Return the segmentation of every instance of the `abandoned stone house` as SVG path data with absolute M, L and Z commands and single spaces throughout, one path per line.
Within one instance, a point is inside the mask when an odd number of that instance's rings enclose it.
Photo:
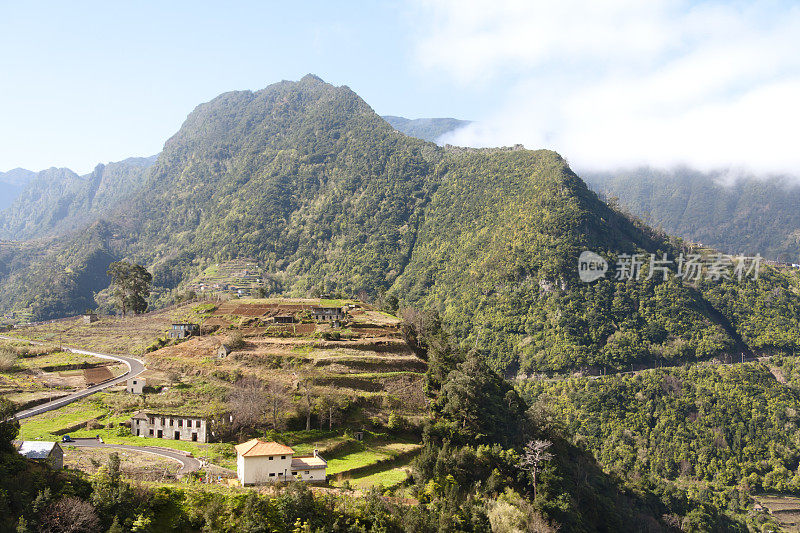
M 232 349 L 229 345 L 222 343 L 217 349 L 217 356 L 219 359 L 223 359 L 227 357 L 232 351 Z
M 203 418 L 185 415 L 175 415 L 161 414 L 139 411 L 132 418 L 130 422 L 132 435 L 144 437 L 191 441 L 204 443 L 208 441 L 207 421 Z
M 199 325 L 191 323 L 173 323 L 168 333 L 168 337 L 171 339 L 183 339 L 195 334 L 199 331 Z
M 82 317 L 84 324 L 91 324 L 100 320 L 96 313 L 85 313 Z
M 47 463 L 54 469 L 61 469 L 63 466 L 63 451 L 59 444 L 55 442 L 29 441 L 23 441 L 19 444 L 18 453 L 29 459 Z
M 273 318 L 273 323 L 278 324 L 291 324 L 295 322 L 295 319 L 293 315 L 287 315 L 289 314 L 285 315 L 278 315 L 274 317 Z
M 314 319 L 319 322 L 331 322 L 336 321 L 340 322 L 345 319 L 347 312 L 339 307 L 314 307 L 311 311 Z

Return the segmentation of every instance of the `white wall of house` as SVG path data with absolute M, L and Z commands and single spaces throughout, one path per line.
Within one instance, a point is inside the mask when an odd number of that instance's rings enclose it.
M 295 472 L 297 478 L 303 481 L 326 481 L 326 468 L 313 468 L 315 469 L 303 470 L 299 470 Z
M 135 378 L 131 378 L 127 380 L 126 389 L 128 393 L 137 394 L 142 394 L 146 382 L 145 378 L 137 377 Z
M 57 469 L 63 469 L 63 451 L 61 447 L 56 443 L 48 459 L 50 463 L 52 468 Z
M 249 457 L 238 455 L 237 460 L 237 476 L 242 485 L 252 485 L 283 481 L 290 479 L 291 471 L 292 454 L 287 455 L 263 456 L 255 456 Z

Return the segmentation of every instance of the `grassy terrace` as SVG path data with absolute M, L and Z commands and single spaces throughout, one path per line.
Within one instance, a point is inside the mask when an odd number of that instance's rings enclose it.
M 16 338 L 52 343 L 56 345 L 62 344 L 102 352 L 121 354 L 142 354 L 154 340 L 165 335 L 172 322 L 197 321 L 204 315 L 204 304 L 193 303 L 126 318 L 104 316 L 97 322 L 90 324 L 84 324 L 82 319 L 77 317 L 44 324 L 17 328 L 7 334 Z
M 349 479 L 350 485 L 356 488 L 365 489 L 379 486 L 385 489 L 391 488 L 403 482 L 408 478 L 410 467 L 408 466 L 391 468 L 371 474 L 362 476 L 354 476 Z
M 59 409 L 51 411 L 23 420 L 21 424 L 19 438 L 23 440 L 61 440 L 56 434 L 66 429 L 93 419 L 103 417 L 107 414 L 107 410 L 101 405 L 90 400 L 83 400 L 68 405 Z
M 56 352 L 49 354 L 19 358 L 17 364 L 21 368 L 42 368 L 54 366 L 71 365 L 85 363 L 108 363 L 108 360 L 69 352 Z

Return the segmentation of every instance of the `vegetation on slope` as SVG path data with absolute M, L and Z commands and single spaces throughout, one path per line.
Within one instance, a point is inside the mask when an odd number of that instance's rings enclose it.
M 230 258 L 249 257 L 264 269 L 264 292 L 288 296 L 343 295 L 378 300 L 387 290 L 405 305 L 437 309 L 464 345 L 477 347 L 496 369 L 507 374 L 580 370 L 601 371 L 739 355 L 754 338 L 798 323 L 797 295 L 782 274 L 769 275 L 746 291 L 731 280 L 694 287 L 676 280 L 627 282 L 608 278 L 589 285 L 577 281 L 577 255 L 588 248 L 613 260 L 620 253 L 667 253 L 674 258 L 686 248 L 616 211 L 598 199 L 557 154 L 548 151 L 443 149 L 395 131 L 347 87 L 334 87 L 311 75 L 297 82 L 281 82 L 260 91 L 227 93 L 195 109 L 150 170 L 142 190 L 85 231 L 41 245 L 13 245 L 0 254 L 0 307 L 22 309 L 39 319 L 82 312 L 108 283 L 105 272 L 109 263 L 124 258 L 146 266 L 154 273 L 152 303 L 173 301 L 208 266 Z M 781 294 L 781 314 L 754 315 L 749 309 L 764 309 L 774 291 Z M 777 349 L 794 350 L 794 336 L 786 334 Z
M 741 176 L 731 182 L 731 177 L 719 172 L 705 173 L 686 168 L 663 171 L 647 168 L 639 168 L 608 173 L 590 173 L 585 177 L 593 188 L 609 197 L 616 197 L 621 206 L 641 217 L 651 225 L 662 228 L 668 233 L 708 245 L 728 253 L 761 254 L 768 258 L 797 264 L 800 251 L 800 215 L 796 207 L 800 201 L 800 188 L 794 180 L 773 176 Z
M 9 206 L 0 212 L 0 239 L 21 240 L 56 235 L 75 229 L 97 219 L 103 212 L 119 203 L 130 193 L 140 188 L 155 157 L 143 158 L 131 158 L 118 162 L 113 162 L 106 165 L 100 164 L 90 174 L 79 176 L 69 169 L 49 169 L 38 173 L 27 179 L 24 187 Z

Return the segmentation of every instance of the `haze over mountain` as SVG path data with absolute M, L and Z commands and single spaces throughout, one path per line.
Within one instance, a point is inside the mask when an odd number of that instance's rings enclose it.
M 784 176 L 763 176 L 745 175 L 732 179 L 723 172 L 702 172 L 687 168 L 660 170 L 649 168 L 638 168 L 608 173 L 585 173 L 584 177 L 592 188 L 605 196 L 618 198 L 620 206 L 643 219 L 648 224 L 662 228 L 666 232 L 708 245 L 731 254 L 744 253 L 750 255 L 759 253 L 768 258 L 786 262 L 799 263 L 800 257 L 800 185 L 795 178 Z
M 6 172 L 0 172 L 0 210 L 4 209 L 10 205 L 13 201 L 21 192 L 29 181 L 35 176 L 35 172 L 20 168 L 16 168 Z
M 130 158 L 123 161 L 97 165 L 93 172 L 84 176 L 79 176 L 70 169 L 53 168 L 29 175 L 23 186 L 17 189 L 10 204 L 0 212 L 0 239 L 11 240 L 23 240 L 59 234 L 74 229 L 87 222 L 96 220 L 104 210 L 123 200 L 127 194 L 140 186 L 149 168 L 155 160 L 156 156 L 144 158 Z
M 6 245 L 0 251 L 0 306 L 48 319 L 94 307 L 94 294 L 109 285 L 105 270 L 111 261 L 125 257 L 145 265 L 154 273 L 154 302 L 166 303 L 182 292 L 185 283 L 212 262 L 244 256 L 259 261 L 268 273 L 267 289 L 275 294 L 292 296 L 396 294 L 405 305 L 437 309 L 465 345 L 477 348 L 499 370 L 508 373 L 581 368 L 628 368 L 632 365 L 695 360 L 758 349 L 800 345 L 794 279 L 775 271 L 741 287 L 731 282 L 685 285 L 676 280 L 629 283 L 608 278 L 587 286 L 577 280 L 577 256 L 587 248 L 612 258 L 621 253 L 679 253 L 681 244 L 628 219 L 601 201 L 556 153 L 544 150 L 444 148 L 397 132 L 348 87 L 334 87 L 309 74 L 298 82 L 282 81 L 259 91 L 228 92 L 194 109 L 148 171 L 146 159 L 101 167 L 85 179 L 57 169 L 57 199 L 70 199 L 65 210 L 4 219 L 15 235 L 49 235 L 44 241 Z M 765 300 L 773 289 L 780 290 L 781 298 Z
M 391 126 L 407 135 L 431 142 L 437 142 L 440 137 L 472 123 L 471 121 L 451 118 L 427 118 L 409 119 L 397 116 L 385 115 L 383 117 Z

